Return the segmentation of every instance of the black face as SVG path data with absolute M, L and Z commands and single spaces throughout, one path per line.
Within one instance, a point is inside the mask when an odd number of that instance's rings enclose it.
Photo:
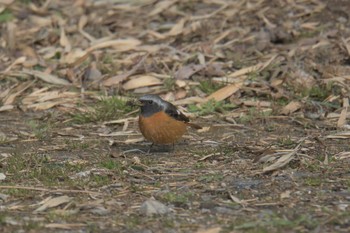
M 156 95 L 143 95 L 139 100 L 141 103 L 141 113 L 144 117 L 148 117 L 160 111 L 164 110 L 165 107 L 167 102 L 166 102 Z
M 169 102 L 165 101 L 158 96 L 156 95 L 149 94 L 142 96 L 139 100 L 141 104 L 141 115 L 145 117 L 149 117 L 158 112 L 163 111 L 170 116 L 177 120 L 185 122 L 189 122 L 189 119 L 183 114 L 173 105 Z

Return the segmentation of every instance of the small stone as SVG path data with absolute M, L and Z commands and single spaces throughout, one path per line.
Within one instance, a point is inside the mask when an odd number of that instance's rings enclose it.
M 171 210 L 170 208 L 158 201 L 152 198 L 147 200 L 141 205 L 140 210 L 141 213 L 148 216 L 151 215 L 158 214 L 160 215 L 169 213 Z
M 91 171 L 81 171 L 83 172 L 79 172 L 72 176 L 71 179 L 75 179 L 88 177 L 91 173 Z
M 91 213 L 96 214 L 101 216 L 106 215 L 110 213 L 110 211 L 102 206 L 99 206 L 90 210 Z
M 215 207 L 214 209 L 216 213 L 226 215 L 230 215 L 234 214 L 234 211 L 232 209 L 225 207 Z
M 5 223 L 9 225 L 15 226 L 20 224 L 19 223 L 19 222 L 14 219 L 15 218 L 9 217 L 5 217 L 4 221 L 3 219 L 4 223 Z
M 217 205 L 217 204 L 212 201 L 204 201 L 206 202 L 202 202 L 200 205 L 200 208 L 203 209 L 212 209 L 218 206 Z
M 135 232 L 137 233 L 154 233 L 150 230 L 148 229 L 144 229 L 142 230 Z
M 0 173 L 0 181 L 5 180 L 6 179 L 6 175 L 4 173 Z
M 348 209 L 349 204 L 341 203 L 337 205 L 338 209 L 342 211 L 346 211 L 347 207 Z
M 0 200 L 5 202 L 7 200 L 9 196 L 10 195 L 8 195 L 1 193 L 0 194 Z

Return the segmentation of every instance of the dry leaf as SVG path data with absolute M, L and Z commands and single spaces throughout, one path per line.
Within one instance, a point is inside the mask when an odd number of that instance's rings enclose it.
M 143 76 L 136 76 L 124 84 L 123 87 L 125 90 L 129 90 L 138 88 L 142 87 L 151 86 L 162 84 L 162 82 L 158 79 L 152 76 L 145 75 Z
M 69 92 L 51 91 L 47 91 L 48 88 L 42 88 L 32 93 L 27 96 L 22 100 L 22 104 L 26 106 L 27 108 L 31 108 L 35 110 L 46 110 L 58 105 L 70 103 L 74 103 L 80 99 L 80 94 L 76 92 Z
M 272 62 L 277 56 L 278 55 L 273 55 L 268 61 L 264 63 L 260 63 L 256 65 L 240 69 L 241 70 L 235 71 L 235 72 L 228 75 L 229 78 L 235 78 L 249 73 L 262 71 L 263 70 L 272 63 Z
M 210 126 L 206 127 L 201 127 L 203 128 L 196 131 L 200 133 L 207 132 L 210 130 Z
M 88 17 L 86 15 L 82 15 L 79 20 L 78 27 L 79 32 L 86 38 L 90 41 L 92 42 L 96 40 L 95 38 L 83 30 L 83 28 L 87 25 L 88 21 Z
M 6 179 L 6 175 L 4 173 L 0 173 L 0 181 L 2 181 Z
M 341 152 L 337 154 L 334 155 L 335 158 L 340 160 L 345 159 L 350 159 L 350 152 L 348 151 L 346 152 Z
M 13 67 L 17 65 L 22 64 L 26 61 L 27 58 L 24 56 L 18 58 L 9 66 L 3 71 L 4 74 L 8 73 Z
M 174 75 L 175 79 L 188 79 L 194 74 L 205 68 L 205 65 L 201 65 L 189 64 L 191 65 L 184 66 L 179 69 Z
M 244 82 L 240 82 L 238 83 L 232 84 L 224 87 L 218 90 L 207 97 L 206 96 L 206 101 L 208 101 L 211 99 L 213 99 L 217 101 L 221 101 L 229 97 L 239 90 L 242 87 L 243 83 Z
M 5 5 L 9 5 L 13 3 L 15 0 L 1 0 L 0 3 Z
M 35 82 L 36 81 L 31 81 L 33 82 L 27 82 L 23 83 L 12 90 L 10 91 L 15 93 L 10 93 L 5 99 L 4 97 L 3 103 L 4 107 L 6 105 L 10 105 L 14 102 L 15 98 L 25 91 L 27 89 L 32 86 Z
M 65 31 L 63 27 L 61 27 L 60 43 L 61 46 L 64 47 L 64 51 L 66 52 L 70 52 L 72 47 L 71 44 L 68 39 L 66 35 Z
M 174 105 L 185 105 L 192 104 L 203 103 L 205 100 L 203 98 L 196 96 L 192 96 L 194 97 L 189 97 L 184 99 L 178 100 L 173 102 Z
M 292 101 L 285 106 L 283 108 L 281 112 L 281 114 L 286 115 L 288 115 L 298 110 L 302 107 L 302 104 L 298 101 Z
M 127 144 L 132 144 L 140 142 L 143 142 L 145 140 L 142 136 L 141 138 L 129 139 L 125 140 L 124 143 Z
M 187 21 L 185 20 L 187 19 L 183 18 L 177 22 L 167 34 L 166 32 L 166 36 L 175 36 L 181 34 L 183 30 L 185 22 Z
M 62 204 L 70 202 L 73 198 L 72 197 L 64 196 L 61 196 L 53 198 L 48 198 L 44 200 L 44 201 L 40 203 L 41 205 L 40 207 L 33 211 L 36 212 L 41 212 L 47 210 L 45 209 L 56 207 Z
M 283 199 L 290 198 L 291 191 L 289 190 L 286 191 L 280 194 L 280 198 Z
M 42 110 L 46 110 L 51 108 L 55 106 L 67 103 L 67 100 L 60 100 L 56 101 L 49 101 L 41 103 L 37 103 L 26 106 L 28 108 L 30 108 L 37 111 Z
M 139 45 L 141 44 L 141 41 L 133 38 L 128 38 L 130 39 L 121 39 L 111 40 L 94 43 L 91 47 L 86 50 L 86 52 L 91 52 L 95 50 L 109 47 L 113 47 L 116 50 L 121 52 L 124 51 L 128 51 L 134 49 Z
M 197 233 L 217 233 L 221 232 L 222 228 L 220 227 L 212 227 L 214 228 L 201 229 L 196 232 Z
M 154 10 L 149 13 L 148 15 L 149 17 L 154 16 L 160 13 L 169 8 L 169 7 L 177 2 L 177 0 L 162 0 L 164 1 L 160 1 L 154 6 Z
M 337 123 L 337 127 L 340 128 L 344 127 L 344 126 L 346 122 L 347 113 L 349 105 L 349 99 L 347 98 L 343 98 L 343 108 L 341 112 Z
M 86 15 L 82 15 L 79 20 L 78 25 L 78 29 L 81 30 L 87 25 L 88 21 L 88 17 Z
M 346 132 L 342 132 L 326 136 L 325 138 L 330 139 L 349 139 L 350 137 L 350 131 L 344 131 Z
M 98 70 L 96 65 L 90 65 L 85 71 L 83 75 L 82 81 L 85 82 L 95 82 L 101 80 L 102 76 L 102 74 L 100 70 L 99 69 Z
M 293 86 L 297 89 L 303 90 L 307 89 L 311 89 L 316 83 L 316 81 L 314 77 L 305 71 L 301 69 L 297 69 L 297 70 L 291 73 L 291 79 L 289 80 L 292 86 Z
M 28 17 L 28 21 L 35 25 L 39 27 L 46 27 L 52 24 L 52 18 L 50 17 L 43 17 L 32 14 L 31 13 Z
M 294 156 L 297 152 L 298 151 L 301 144 L 301 142 L 294 150 L 281 156 L 276 162 L 267 167 L 263 168 L 263 172 L 268 172 L 276 170 L 283 167 L 289 163 L 293 158 Z
M 271 107 L 272 103 L 269 101 L 262 101 L 246 100 L 248 101 L 243 101 L 243 104 L 246 106 L 263 107 Z
M 18 25 L 11 21 L 10 21 L 6 23 L 7 45 L 7 49 L 10 51 L 14 51 L 18 46 L 18 37 L 16 35 L 16 31 L 18 30 L 17 26 Z
M 347 41 L 346 39 L 342 38 L 341 38 L 343 43 L 344 43 L 345 46 L 347 51 L 348 55 L 350 55 L 350 45 Z
M 6 97 L 10 92 L 12 90 L 19 84 L 17 83 L 13 85 L 5 90 L 2 90 L 0 93 L 0 99 L 2 99 Z
M 51 224 L 47 224 L 46 223 L 45 228 L 54 228 L 67 230 L 71 230 L 75 228 L 79 228 L 87 226 L 85 225 L 87 224 L 75 223 L 49 223 Z
M 0 112 L 5 111 L 11 110 L 15 107 L 12 105 L 5 105 L 0 107 Z
M 108 86 L 116 85 L 120 83 L 129 77 L 133 75 L 138 72 L 138 70 L 144 66 L 146 60 L 149 55 L 150 54 L 145 54 L 136 65 L 134 65 L 132 69 L 122 74 L 112 77 L 108 79 L 103 82 L 103 85 Z
M 72 65 L 73 68 L 75 64 L 75 63 L 79 61 L 83 58 L 86 58 L 86 56 L 90 55 L 88 54 L 80 48 L 73 48 L 73 49 L 68 52 L 69 53 L 63 54 L 65 55 L 61 57 L 60 62 L 62 64 L 67 64 Z
M 64 85 L 70 85 L 70 84 L 67 80 L 63 79 L 61 79 L 51 74 L 48 74 L 40 71 L 34 70 L 30 70 L 24 69 L 24 70 L 19 73 L 21 73 L 31 75 L 39 78 L 46 82 L 53 84 Z

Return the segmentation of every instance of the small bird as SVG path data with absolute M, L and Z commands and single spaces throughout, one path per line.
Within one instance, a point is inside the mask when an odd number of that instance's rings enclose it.
M 139 117 L 139 127 L 141 132 L 144 137 L 152 143 L 148 151 L 149 152 L 154 144 L 173 144 L 179 140 L 187 130 L 187 126 L 197 129 L 203 128 L 198 125 L 189 122 L 189 118 L 187 117 L 181 112 L 172 104 L 162 99 L 157 95 L 151 94 L 147 94 L 139 98 L 141 110 Z

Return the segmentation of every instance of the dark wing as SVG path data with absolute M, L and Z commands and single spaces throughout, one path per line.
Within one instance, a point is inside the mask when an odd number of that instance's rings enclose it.
M 173 105 L 169 103 L 168 104 L 165 109 L 165 112 L 172 117 L 177 120 L 182 121 L 187 123 L 189 122 L 189 118 L 187 117 L 182 113 Z

